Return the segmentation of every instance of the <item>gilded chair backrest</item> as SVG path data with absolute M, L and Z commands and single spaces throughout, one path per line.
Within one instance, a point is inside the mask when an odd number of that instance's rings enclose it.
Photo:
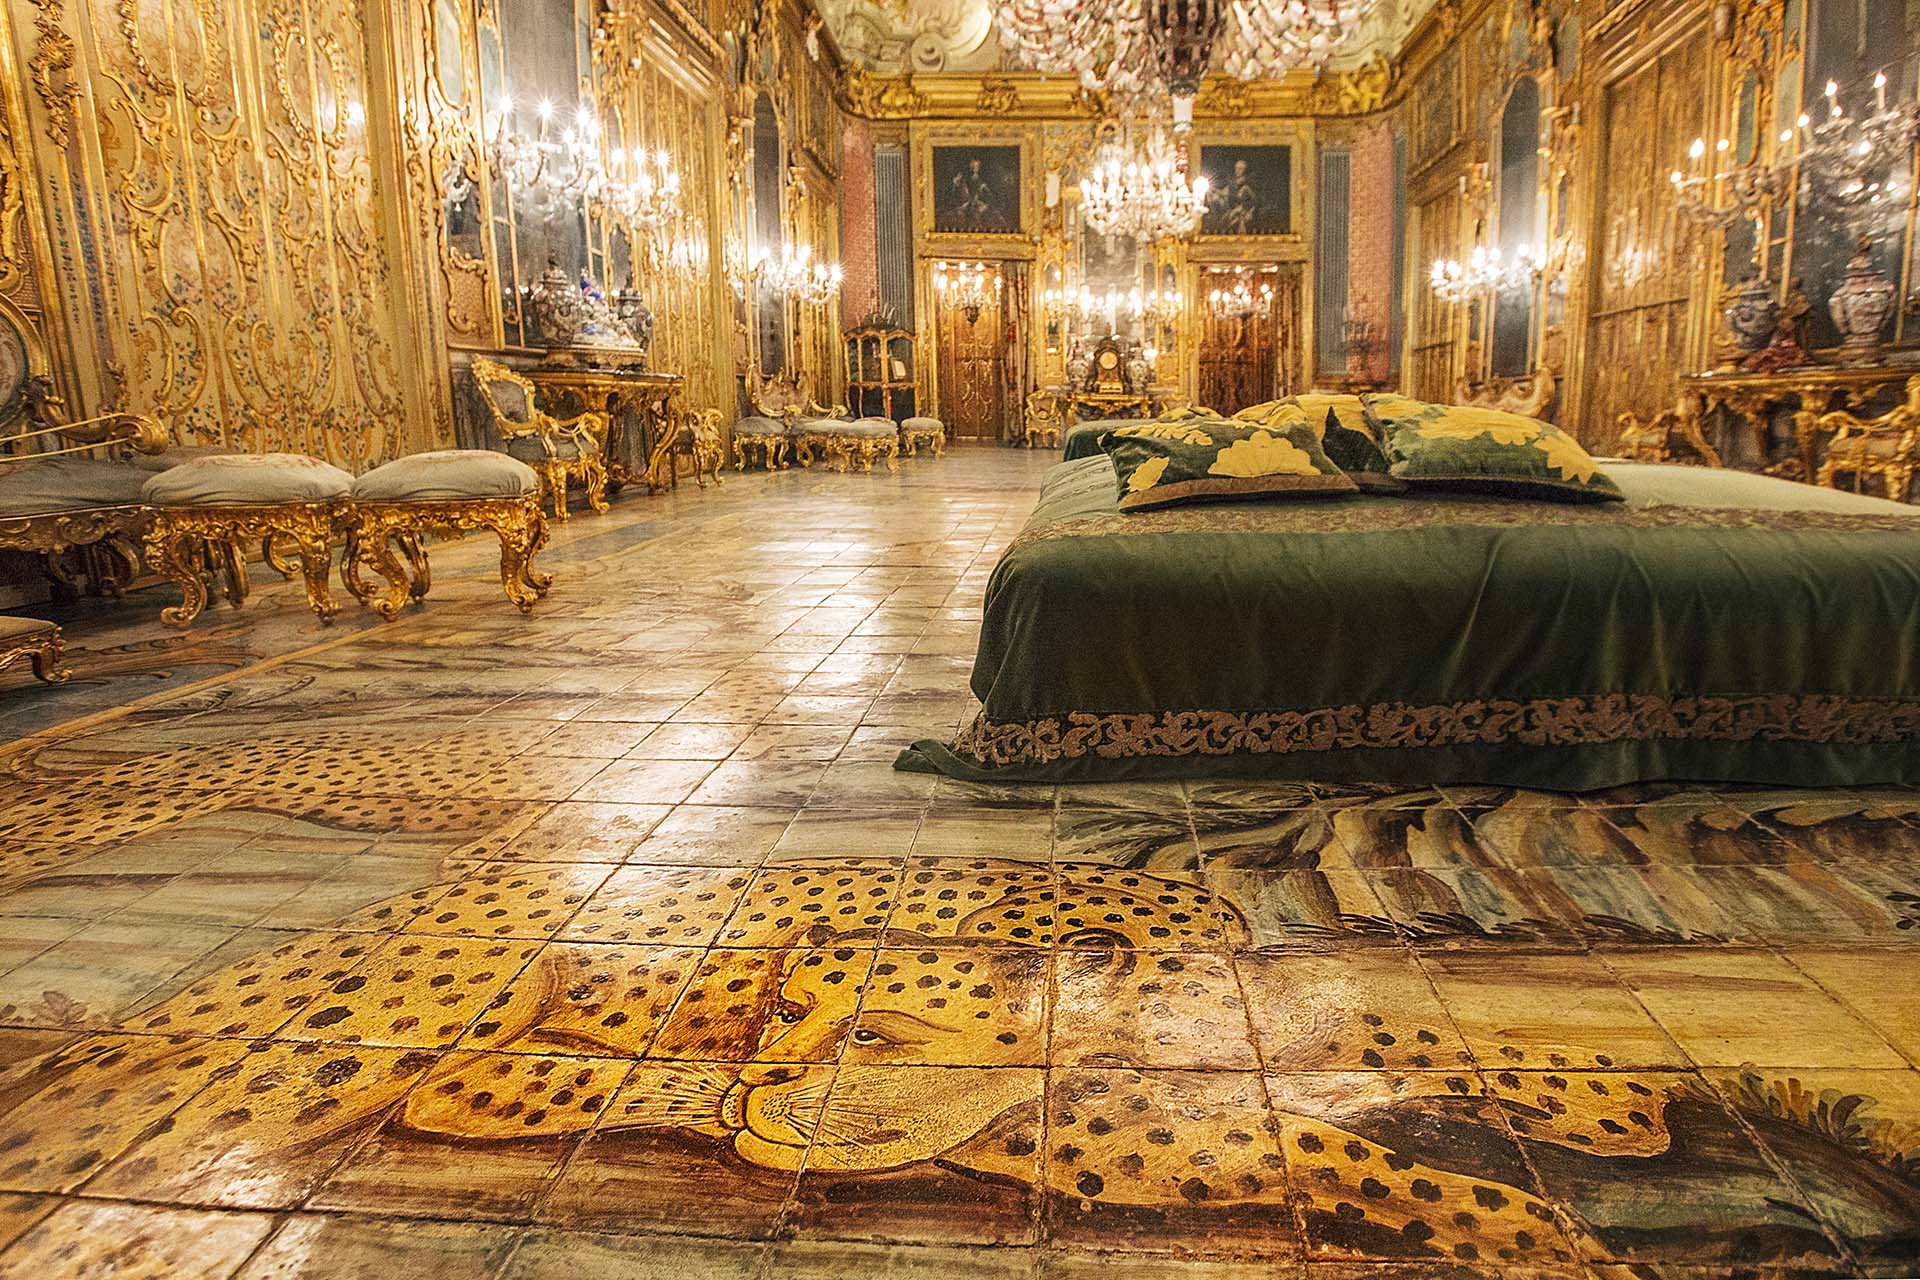
M 749 384 L 749 399 L 756 411 L 762 415 L 771 418 L 795 417 L 804 411 L 810 403 L 810 393 L 798 370 L 789 370 L 769 378 L 756 376 Z
M 480 392 L 503 435 L 511 437 L 539 432 L 543 429 L 542 415 L 536 405 L 534 387 L 530 380 L 490 359 L 478 358 L 472 363 L 472 372 Z
M 1557 383 L 1556 377 L 1550 368 L 1543 366 L 1524 378 L 1496 378 L 1476 387 L 1470 386 L 1464 379 L 1455 386 L 1455 397 L 1458 402 L 1534 418 L 1542 418 L 1552 406 Z
M 1053 422 L 1059 419 L 1061 411 L 1058 397 L 1056 393 L 1044 390 L 1034 390 L 1027 395 L 1025 405 L 1027 415 L 1030 419 L 1041 422 Z

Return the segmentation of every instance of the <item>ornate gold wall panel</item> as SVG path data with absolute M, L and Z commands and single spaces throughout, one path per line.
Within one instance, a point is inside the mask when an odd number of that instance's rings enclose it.
M 308 452 L 356 469 L 447 440 L 450 423 L 420 353 L 442 345 L 412 283 L 415 266 L 399 233 L 396 126 L 376 13 L 371 32 L 361 3 L 315 0 L 10 0 L 14 59 L 32 68 L 31 129 L 60 305 L 67 321 L 71 382 L 88 409 L 112 399 L 161 418 L 182 442 Z
M 1586 354 L 1588 374 L 1584 419 L 1596 439 L 1607 445 L 1619 413 L 1632 412 L 1644 419 L 1671 406 L 1680 373 L 1690 372 L 1689 322 L 1704 272 L 1677 211 L 1668 175 L 1684 165 L 1690 139 L 1708 133 L 1709 37 L 1703 28 L 1604 90 L 1603 137 L 1597 176 L 1601 200 L 1592 261 L 1593 285 Z

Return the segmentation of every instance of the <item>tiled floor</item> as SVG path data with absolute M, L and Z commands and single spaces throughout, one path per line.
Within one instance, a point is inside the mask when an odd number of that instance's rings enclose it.
M 7 676 L 0 809 L 0 1277 L 143 1276 L 1288 1277 L 1890 1275 L 1920 1271 L 1920 792 L 1800 793 L 1649 787 L 1600 796 L 1235 784 L 984 789 L 891 770 L 897 749 L 961 721 L 979 602 L 996 553 L 1023 520 L 1045 459 L 1018 452 L 965 451 L 888 476 L 759 475 L 573 518 L 548 558 L 559 584 L 530 620 L 505 606 L 478 542 L 439 550 L 433 602 L 390 625 L 315 626 L 282 585 L 183 641 L 161 633 L 153 594 L 74 621 L 79 683 L 48 692 Z

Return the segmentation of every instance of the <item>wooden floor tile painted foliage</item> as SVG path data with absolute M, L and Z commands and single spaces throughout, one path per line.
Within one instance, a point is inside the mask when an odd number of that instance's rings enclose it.
M 966 450 L 896 477 L 780 475 L 623 507 L 560 534 L 554 595 L 524 621 L 490 597 L 478 546 L 443 550 L 445 598 L 375 631 L 247 630 L 287 604 L 269 587 L 235 623 L 233 671 L 183 686 L 117 660 L 80 697 L 10 685 L 0 822 L 0 1276 L 806 1276 L 1836 1276 L 1920 1271 L 1920 791 L 1800 792 L 1654 786 L 1598 795 L 1234 784 L 978 787 L 891 771 L 893 754 L 971 714 L 966 682 L 984 577 L 1025 514 L 1038 460 Z

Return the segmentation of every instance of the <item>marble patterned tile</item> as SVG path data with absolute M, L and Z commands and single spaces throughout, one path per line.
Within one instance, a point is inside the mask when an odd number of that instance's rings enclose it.
M 1790 965 L 1814 981 L 1916 1065 L 1920 1065 L 1920 984 L 1886 981 L 1890 967 L 1912 963 L 1910 951 L 1882 946 L 1823 946 L 1792 944 L 1782 948 L 1780 954 Z
M 377 1273 L 388 1280 L 482 1280 L 497 1275 L 518 1242 L 514 1228 L 482 1224 L 397 1220 L 344 1215 L 312 1215 L 290 1216 L 236 1275 L 235 1280 L 312 1280 L 331 1275 Z
M 1275 1071 L 1391 1069 L 1419 1070 L 1472 1068 L 1473 1057 L 1422 968 L 1409 953 L 1397 947 L 1243 954 L 1235 957 L 1263 1065 Z
M 1258 1066 L 1245 1005 L 1229 958 L 1215 953 L 1112 950 L 1060 952 L 1055 961 L 1051 1060 L 1058 1066 L 1156 1067 L 1248 1071 Z
M 567 801 L 553 804 L 533 820 L 501 838 L 484 841 L 469 855 L 480 859 L 543 862 L 618 862 L 626 857 L 674 812 L 671 805 Z
M 1484 1069 L 1634 1069 L 1687 1066 L 1689 1061 L 1635 997 L 1601 960 L 1587 952 L 1528 951 L 1512 954 L 1492 952 L 1426 952 L 1419 958 L 1447 1013 Z
M 72 1200 L 60 1206 L 0 1255 L 0 1278 L 19 1280 L 29 1277 L 62 1276 L 83 1280 L 218 1280 L 232 1273 L 272 1230 L 272 1220 L 264 1215 Z
M 709 945 L 715 941 L 752 883 L 753 873 L 743 868 L 629 865 L 612 870 L 557 934 L 561 939 L 576 942 L 637 943 L 680 947 Z
M 686 805 L 675 808 L 628 855 L 634 863 L 750 867 L 758 865 L 778 842 L 795 815 L 794 809 L 703 805 Z
M 1905 1065 L 1897 1051 L 1806 976 L 1770 952 L 1740 949 L 1608 953 L 1607 964 L 1697 1066 L 1743 1065 L 1893 1067 Z
M 684 1236 L 628 1234 L 541 1228 L 528 1232 L 513 1252 L 511 1263 L 501 1274 L 501 1280 L 576 1280 L 583 1276 L 647 1275 L 672 1276 L 679 1280 L 753 1280 L 765 1246 L 755 1242 L 715 1240 Z
M 623 1060 L 458 1051 L 444 1055 L 364 1144 L 308 1199 L 309 1207 L 391 1215 L 493 1221 L 525 1221 L 559 1174 L 565 1160 L 606 1109 L 631 1066 Z

